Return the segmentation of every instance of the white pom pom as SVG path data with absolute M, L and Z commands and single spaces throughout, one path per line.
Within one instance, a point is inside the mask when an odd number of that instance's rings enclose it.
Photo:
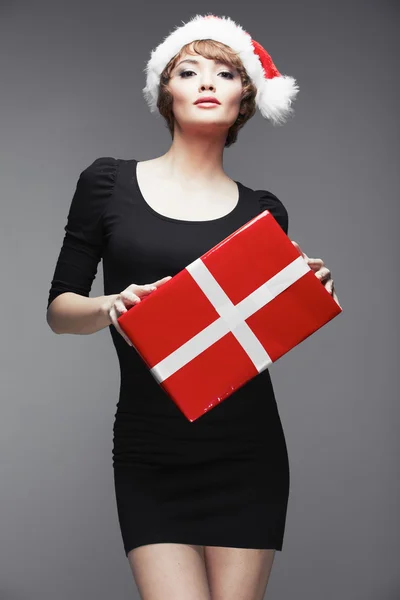
M 273 125 L 280 125 L 284 124 L 293 112 L 291 105 L 299 91 L 299 88 L 294 78 L 289 76 L 283 75 L 269 79 L 264 79 L 263 83 L 257 88 L 256 103 L 263 117 L 269 119 Z

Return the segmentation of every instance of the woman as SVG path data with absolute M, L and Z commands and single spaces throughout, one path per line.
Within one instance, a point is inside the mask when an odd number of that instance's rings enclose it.
M 56 333 L 89 334 L 109 326 L 120 364 L 121 382 L 114 425 L 113 462 L 117 508 L 124 549 L 143 600 L 182 599 L 254 600 L 263 598 L 276 550 L 282 549 L 289 489 L 289 466 L 285 441 L 268 368 L 235 392 L 229 398 L 191 424 L 159 386 L 118 325 L 118 317 L 212 247 L 265 209 L 270 211 L 284 231 L 288 231 L 288 213 L 281 201 L 268 190 L 255 190 L 229 178 L 223 170 L 223 150 L 235 142 L 240 128 L 254 115 L 257 106 L 274 125 L 285 122 L 298 89 L 293 79 L 280 75 L 266 51 L 230 18 L 198 15 L 169 35 L 153 52 L 148 64 L 144 95 L 152 111 L 157 109 L 165 119 L 173 140 L 166 154 L 150 160 L 98 158 L 81 173 L 71 204 L 63 243 L 57 263 L 48 300 L 48 323 Z M 317 276 L 336 299 L 330 272 L 321 260 L 304 257 Z M 88 298 L 101 257 L 104 271 L 104 296 Z

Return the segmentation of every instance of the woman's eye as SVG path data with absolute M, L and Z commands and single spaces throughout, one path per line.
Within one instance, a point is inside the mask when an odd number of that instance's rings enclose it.
M 188 78 L 183 76 L 189 73 L 194 73 L 194 71 L 188 70 L 184 71 L 183 71 L 178 75 L 183 78 Z M 227 71 L 224 71 L 219 74 L 226 74 L 230 77 L 227 77 L 233 79 L 234 77 L 234 76 L 231 72 Z
M 226 74 L 230 77 L 228 78 L 232 78 L 233 80 L 234 76 L 231 72 L 225 71 L 224 72 L 220 72 Z
M 193 73 L 193 71 L 186 70 L 188 71 L 183 71 L 179 74 L 180 76 L 180 77 L 184 78 L 185 75 L 189 73 Z

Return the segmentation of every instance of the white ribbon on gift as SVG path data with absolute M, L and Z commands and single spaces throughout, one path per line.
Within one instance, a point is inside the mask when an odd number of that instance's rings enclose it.
M 260 309 L 311 270 L 303 257 L 299 256 L 240 302 L 234 305 L 202 260 L 198 258 L 190 264 L 186 268 L 218 313 L 220 317 L 166 357 L 153 367 L 150 371 L 154 378 L 161 383 L 187 364 L 229 332 L 233 334 L 253 363 L 259 373 L 266 369 L 272 362 L 271 358 L 257 337 L 245 321 L 249 317 Z

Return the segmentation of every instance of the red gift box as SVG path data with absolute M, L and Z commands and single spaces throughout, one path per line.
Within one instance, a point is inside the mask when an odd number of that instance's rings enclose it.
M 339 314 L 342 310 L 314 273 L 269 211 L 265 210 L 212 248 L 119 317 L 117 322 L 128 337 L 158 383 L 191 423 L 229 397 L 232 393 Z

